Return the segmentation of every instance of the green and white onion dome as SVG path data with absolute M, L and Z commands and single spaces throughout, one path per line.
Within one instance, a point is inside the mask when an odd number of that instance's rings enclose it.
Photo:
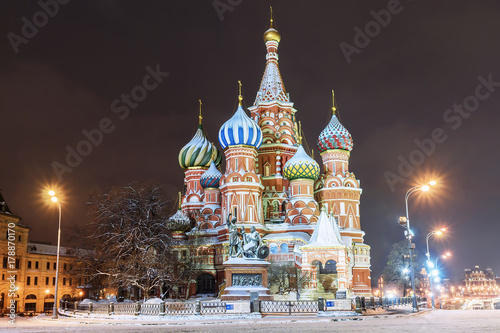
M 307 154 L 301 144 L 298 148 L 294 156 L 284 165 L 283 173 L 286 179 L 290 181 L 296 179 L 310 179 L 315 180 L 319 177 L 320 169 L 318 163 Z
M 194 136 L 189 143 L 184 146 L 181 150 L 178 157 L 179 163 L 182 168 L 185 169 L 193 167 L 209 167 L 212 160 L 212 155 L 215 155 L 215 164 L 220 165 L 222 157 L 218 150 L 207 138 L 204 132 L 201 124 L 200 124 Z

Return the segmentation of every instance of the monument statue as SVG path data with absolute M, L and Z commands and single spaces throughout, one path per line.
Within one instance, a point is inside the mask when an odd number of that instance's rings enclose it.
M 251 227 L 249 235 L 246 233 L 242 225 L 239 232 L 236 225 L 237 219 L 236 217 L 231 218 L 232 214 L 231 212 L 227 218 L 227 224 L 229 231 L 229 255 L 234 258 L 241 257 L 252 259 L 265 259 L 269 254 L 269 248 L 265 245 L 263 243 L 261 236 L 254 226 Z
M 241 235 L 238 231 L 236 224 L 237 219 L 234 216 L 231 220 L 232 213 L 230 213 L 227 218 L 227 223 L 229 231 L 229 253 L 230 257 L 237 257 L 241 256 L 242 252 L 242 240 L 240 239 L 240 235 Z

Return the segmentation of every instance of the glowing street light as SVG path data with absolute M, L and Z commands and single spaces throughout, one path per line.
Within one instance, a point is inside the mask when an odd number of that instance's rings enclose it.
M 419 191 L 423 191 L 426 192 L 430 190 L 430 187 L 436 185 L 436 181 L 432 180 L 426 184 L 412 187 L 406 192 L 405 199 L 406 215 L 406 219 L 402 218 L 399 219 L 399 224 L 406 228 L 405 235 L 408 241 L 409 245 L 410 263 L 411 275 L 411 279 L 413 295 L 413 311 L 418 313 L 418 307 L 416 298 L 414 273 L 413 260 L 412 249 L 414 248 L 414 244 L 412 243 L 411 239 L 413 235 L 410 228 L 410 223 L 408 209 L 408 199 L 410 196 L 412 194 Z
M 58 319 L 57 303 L 58 297 L 58 285 L 59 267 L 60 247 L 61 225 L 61 218 L 62 212 L 61 205 L 56 196 L 54 195 L 56 195 L 55 191 L 51 190 L 47 193 L 51 196 L 51 201 L 58 204 L 59 212 L 58 235 L 57 249 L 56 270 L 55 292 L 54 297 L 53 314 L 52 318 L 54 319 Z
M 426 237 L 427 252 L 426 253 L 428 267 L 433 268 L 434 267 L 430 267 L 432 265 L 431 260 L 429 248 L 429 238 L 434 235 L 442 235 L 446 230 L 446 228 L 440 228 L 442 229 L 435 230 L 428 233 Z M 435 304 L 434 295 L 432 292 L 433 291 L 433 287 L 432 278 L 429 279 L 431 294 L 431 304 L 432 308 L 435 308 Z

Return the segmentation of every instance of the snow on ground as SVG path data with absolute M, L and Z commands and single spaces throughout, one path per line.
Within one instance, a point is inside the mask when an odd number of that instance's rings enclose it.
M 242 332 L 323 332 L 327 331 L 348 333 L 355 332 L 396 332 L 400 333 L 409 332 L 415 333 L 452 332 L 500 332 L 500 310 L 480 310 L 474 311 L 452 310 L 432 310 L 413 314 L 409 312 L 384 315 L 358 317 L 354 320 L 345 318 L 319 318 L 311 316 L 269 316 L 258 319 L 211 319 L 202 317 L 196 320 L 175 320 L 169 322 L 147 321 L 122 321 L 118 323 L 102 319 L 62 319 L 58 321 L 51 321 L 50 317 L 42 316 L 35 318 L 16 318 L 16 327 L 11 327 L 5 318 L 0 319 L 0 332 L 66 332 L 70 331 L 85 332 L 97 332 L 101 333 L 118 331 L 131 332 L 161 332 L 165 331 L 174 332 L 229 332 L 234 333 L 235 330 Z

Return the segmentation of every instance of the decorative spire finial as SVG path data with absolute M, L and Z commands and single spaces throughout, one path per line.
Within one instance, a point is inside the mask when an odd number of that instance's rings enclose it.
M 336 108 L 337 110 L 336 104 L 334 90 L 332 90 L 332 111 L 334 116 L 336 113 Z
M 273 17 L 273 13 L 272 6 L 270 6 L 270 28 L 274 28 L 273 25 L 273 20 L 274 22 Z
M 243 99 L 241 89 L 242 91 L 242 85 L 241 81 L 238 81 L 239 87 L 239 97 L 238 95 L 239 106 L 242 106 L 242 101 Z
M 179 190 L 178 195 L 179 202 L 178 205 L 178 210 L 181 210 L 181 205 L 182 201 L 181 197 L 181 193 Z
M 301 123 L 299 120 L 298 125 L 299 129 L 298 130 L 298 141 L 300 142 L 298 142 L 300 146 L 302 143 L 302 134 Z
M 212 142 L 213 149 L 212 150 L 211 161 L 215 162 L 216 158 L 217 149 L 215 147 L 214 143 Z
M 202 102 L 200 98 L 199 100 L 199 125 L 203 124 L 202 123 Z

